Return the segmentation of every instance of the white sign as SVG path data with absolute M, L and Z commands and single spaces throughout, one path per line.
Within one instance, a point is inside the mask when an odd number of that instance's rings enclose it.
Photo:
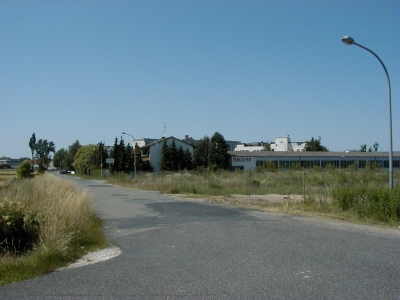
M 106 158 L 106 163 L 110 164 L 114 164 L 114 158 Z

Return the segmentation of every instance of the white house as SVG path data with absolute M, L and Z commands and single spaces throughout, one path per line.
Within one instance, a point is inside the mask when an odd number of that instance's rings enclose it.
M 141 153 L 145 154 L 147 153 L 148 154 L 148 158 L 152 167 L 154 168 L 154 172 L 158 172 L 160 169 L 160 164 L 162 155 L 161 151 L 162 151 L 163 144 L 166 142 L 167 146 L 171 146 L 173 140 L 174 142 L 175 140 L 176 149 L 177 147 L 178 151 L 181 146 L 184 152 L 188 149 L 192 156 L 193 158 L 193 146 L 190 144 L 183 141 L 172 136 L 171 137 L 154 140 L 154 142 L 146 145 L 140 148 L 141 149 Z

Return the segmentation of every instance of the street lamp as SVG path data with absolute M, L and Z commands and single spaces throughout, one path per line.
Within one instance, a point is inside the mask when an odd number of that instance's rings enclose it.
M 122 133 L 122 134 L 130 136 L 133 138 L 134 144 L 133 148 L 134 150 L 134 178 L 136 178 L 136 148 L 135 150 L 136 146 L 136 142 L 134 137 L 130 134 L 123 132 Z
M 393 189 L 393 156 L 392 135 L 392 119 L 391 98 L 391 87 L 389 75 L 385 66 L 381 59 L 371 50 L 355 42 L 354 39 L 349 36 L 345 36 L 341 39 L 345 44 L 350 45 L 356 45 L 366 50 L 372 54 L 378 59 L 382 66 L 386 74 L 387 80 L 388 80 L 389 96 L 389 137 L 390 141 L 389 148 L 389 189 Z

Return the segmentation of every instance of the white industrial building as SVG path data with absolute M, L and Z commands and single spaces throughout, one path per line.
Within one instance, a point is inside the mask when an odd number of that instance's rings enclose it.
M 279 137 L 275 139 L 275 143 L 271 143 L 271 151 L 285 151 L 289 152 L 291 151 L 300 152 L 307 151 L 305 150 L 306 144 L 306 142 L 291 142 L 290 138 L 288 137 Z
M 380 164 L 382 168 L 387 169 L 389 166 L 389 152 L 317 152 L 305 151 L 301 152 L 289 151 L 256 151 L 252 152 L 234 151 L 227 151 L 231 158 L 231 170 L 241 170 L 246 171 L 255 170 L 257 166 L 262 166 L 265 162 L 270 161 L 274 162 L 278 167 L 290 169 L 295 165 L 299 165 L 303 168 L 312 168 L 316 166 L 324 168 L 329 164 L 334 167 L 339 168 L 347 168 L 351 165 L 355 164 L 359 168 L 365 168 L 367 162 Z M 400 152 L 396 150 L 393 154 L 393 168 L 400 168 Z
M 279 137 L 275 139 L 275 142 L 270 144 L 271 151 L 277 151 L 288 152 L 290 151 L 301 152 L 305 151 L 306 143 L 304 142 L 291 142 L 290 138 L 288 137 Z M 256 142 L 254 143 L 247 143 L 237 145 L 234 149 L 234 151 L 246 151 L 250 152 L 257 151 L 265 151 L 265 144 L 262 142 Z

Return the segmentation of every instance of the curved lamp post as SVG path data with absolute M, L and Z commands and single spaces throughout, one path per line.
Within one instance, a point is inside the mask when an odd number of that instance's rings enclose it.
M 392 189 L 393 187 L 393 156 L 392 135 L 392 119 L 391 98 L 391 87 L 389 75 L 385 66 L 381 59 L 371 50 L 355 42 L 354 39 L 349 36 L 345 36 L 340 40 L 343 42 L 348 45 L 356 45 L 364 49 L 372 54 L 378 59 L 382 66 L 386 74 L 387 80 L 388 80 L 389 94 L 389 136 L 390 140 L 389 151 L 389 188 Z
M 130 136 L 133 138 L 134 144 L 133 148 L 134 152 L 134 178 L 136 178 L 136 142 L 134 137 L 130 134 L 123 132 L 122 133 L 122 134 Z

